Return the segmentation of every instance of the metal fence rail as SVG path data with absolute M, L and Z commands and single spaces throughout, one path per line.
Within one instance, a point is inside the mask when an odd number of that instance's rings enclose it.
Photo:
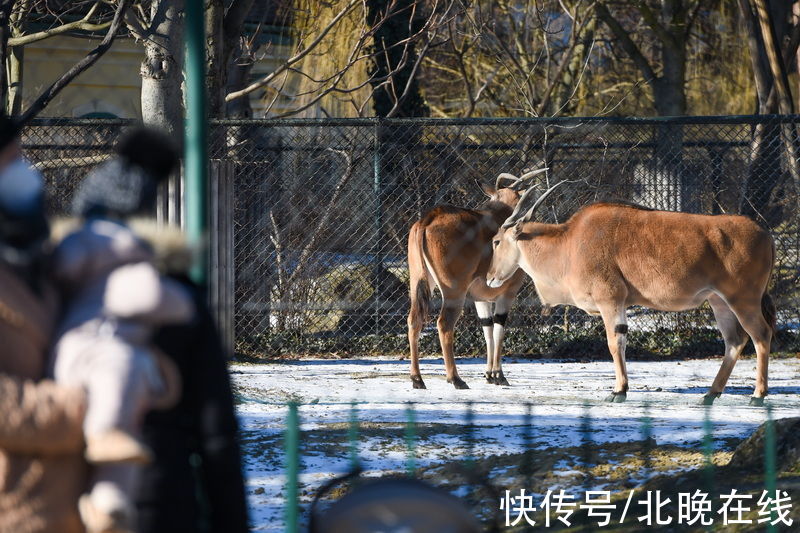
M 408 228 L 424 211 L 440 203 L 477 208 L 484 199 L 474 180 L 492 182 L 499 172 L 519 173 L 544 161 L 551 171 L 538 177 L 541 185 L 564 178 L 585 180 L 579 185 L 563 188 L 546 215 L 550 222 L 563 222 L 582 205 L 604 199 L 633 201 L 653 208 L 708 213 L 747 213 L 771 230 L 777 241 L 777 262 L 773 287 L 784 344 L 793 344 L 800 311 L 797 293 L 800 247 L 797 223 L 800 178 L 789 152 L 800 116 L 783 117 L 700 117 L 669 119 L 497 119 L 441 120 L 398 119 L 217 121 L 211 124 L 209 153 L 214 227 L 232 234 L 231 242 L 217 234 L 216 268 L 229 271 L 217 293 L 233 295 L 232 312 L 237 350 L 248 355 L 271 355 L 285 353 L 402 353 L 406 351 L 407 275 L 405 257 Z M 127 121 L 41 120 L 28 127 L 23 138 L 26 155 L 43 169 L 50 187 L 54 213 L 64 213 L 76 185 L 91 165 L 106 157 Z M 605 350 L 599 322 L 574 309 L 542 310 L 529 283 L 523 290 L 511 315 L 506 345 L 510 351 L 583 356 Z M 630 348 L 661 354 L 722 353 L 709 310 L 691 312 L 666 314 L 632 310 Z M 480 353 L 484 343 L 469 305 L 457 333 L 457 352 Z M 425 335 L 421 349 L 430 353 L 438 351 L 436 335 Z
M 512 504 L 517 497 L 523 498 L 526 490 L 530 499 L 526 507 L 522 498 L 515 506 L 517 517 L 524 507 L 532 514 L 536 509 L 532 499 L 541 500 L 532 490 L 534 465 L 538 459 L 553 452 L 547 445 L 534 445 L 534 435 L 539 428 L 533 413 L 534 404 L 527 403 L 519 424 L 509 431 L 522 431 L 523 452 L 517 455 L 520 464 L 506 472 L 506 486 L 493 486 L 497 479 L 489 477 L 492 467 L 476 466 L 475 442 L 473 433 L 476 429 L 472 401 L 463 405 L 462 417 L 457 436 L 461 445 L 450 461 L 458 466 L 456 470 L 461 476 L 461 500 L 488 531 L 500 531 L 511 524 L 501 522 L 504 506 L 498 501 L 505 492 L 504 504 Z M 283 442 L 285 482 L 284 490 L 285 531 L 291 532 L 301 531 L 299 525 L 310 520 L 314 505 L 304 510 L 299 497 L 300 491 L 301 458 L 304 452 L 300 436 L 303 431 L 298 409 L 302 404 L 291 402 L 286 405 L 287 411 Z M 752 505 L 761 494 L 774 499 L 783 498 L 791 510 L 791 500 L 788 492 L 777 489 L 778 473 L 776 467 L 777 452 L 775 424 L 771 406 L 767 405 L 764 424 L 752 435 L 761 437 L 761 446 L 751 448 L 755 465 L 751 465 L 753 477 L 732 492 L 752 493 L 745 496 Z M 576 460 L 580 469 L 582 481 L 573 481 L 574 485 L 559 479 L 552 490 L 566 489 L 569 498 L 575 497 L 574 508 L 600 490 L 592 468 L 601 463 L 592 429 L 594 421 L 590 404 L 584 400 L 580 424 L 573 429 L 580 437 Z M 711 417 L 711 406 L 705 406 L 702 426 L 702 465 L 681 472 L 699 471 L 702 488 L 691 487 L 709 497 L 703 524 L 719 521 L 726 487 L 731 481 L 716 471 L 718 467 L 714 463 L 715 427 Z M 648 485 L 657 474 L 651 467 L 653 457 L 658 450 L 652 432 L 659 419 L 650 416 L 650 404 L 644 403 L 642 416 L 637 418 L 638 432 L 630 431 L 630 442 L 638 448 L 629 454 L 628 458 L 638 458 L 641 462 L 635 482 L 628 475 L 628 505 L 634 495 L 645 496 L 656 486 L 666 487 L 670 485 Z M 359 454 L 361 422 L 358 417 L 357 402 L 351 402 L 346 445 L 350 449 L 349 472 L 336 479 L 327 481 L 322 486 L 350 485 L 362 470 Z M 404 442 L 398 446 L 406 455 L 406 476 L 413 478 L 421 477 L 416 465 L 419 453 L 415 436 L 417 432 L 415 404 L 408 403 L 405 410 L 406 418 L 402 435 Z M 632 510 L 626 526 L 625 519 L 628 507 L 623 496 L 605 507 L 614 511 L 616 530 L 641 531 L 643 518 L 636 518 L 636 511 Z M 765 531 L 779 531 L 775 524 L 792 524 L 792 519 L 786 514 L 778 515 L 774 504 L 762 508 L 757 519 L 749 517 L 739 523 L 762 524 Z M 665 495 L 673 504 L 671 511 L 676 525 L 682 524 L 680 515 L 674 516 L 680 491 L 693 498 L 699 497 L 687 486 L 692 480 L 684 480 L 685 484 L 670 487 L 676 492 Z M 595 515 L 576 512 L 565 524 L 594 530 L 601 529 L 599 519 L 591 519 Z M 311 482 L 305 486 L 306 502 L 318 492 L 327 490 Z M 399 474 L 395 472 L 383 472 L 381 477 L 396 478 Z M 239 400 L 262 403 L 252 398 L 239 398 Z M 551 512 L 550 507 L 538 507 L 546 514 Z M 508 471 L 513 472 L 513 480 L 509 482 Z M 343 404 L 331 403 L 326 405 L 347 407 Z M 543 484 L 552 487 L 553 479 Z M 478 403 L 495 404 L 491 400 Z M 280 406 L 279 402 L 263 402 Z M 520 495 L 508 500 L 510 494 Z M 649 502 L 646 515 L 650 516 Z M 485 489 L 479 495 L 477 488 Z M 676 470 L 670 475 L 679 476 Z

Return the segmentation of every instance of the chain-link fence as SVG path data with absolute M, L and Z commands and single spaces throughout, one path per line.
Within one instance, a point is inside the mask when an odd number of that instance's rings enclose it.
M 800 245 L 797 223 L 800 177 L 791 149 L 799 117 L 709 117 L 664 119 L 293 120 L 218 121 L 211 126 L 211 190 L 230 197 L 215 203 L 217 221 L 232 222 L 230 253 L 211 264 L 232 266 L 233 317 L 237 350 L 244 355 L 405 353 L 408 302 L 406 243 L 409 228 L 427 209 L 442 203 L 478 209 L 485 199 L 475 180 L 492 183 L 501 171 L 517 175 L 544 162 L 550 170 L 534 178 L 536 187 L 566 178 L 584 181 L 564 188 L 548 205 L 545 221 L 563 222 L 580 207 L 596 200 L 627 200 L 654 208 L 706 213 L 746 213 L 768 227 L 776 238 L 777 258 L 773 287 L 781 332 L 778 348 L 792 348 L 800 310 L 797 292 Z M 106 156 L 126 121 L 38 121 L 26 129 L 24 140 L 27 156 L 42 168 L 51 187 L 54 212 L 62 212 L 77 182 L 91 165 Z M 525 284 L 511 313 L 506 345 L 509 352 L 585 357 L 606 355 L 601 322 L 574 308 L 541 309 L 531 283 Z M 630 313 L 630 352 L 682 355 L 721 353 L 722 344 L 707 308 L 685 313 L 660 313 L 634 308 Z M 470 305 L 457 328 L 456 353 L 481 353 L 485 342 Z M 433 319 L 423 334 L 422 353 L 437 353 L 438 343 Z

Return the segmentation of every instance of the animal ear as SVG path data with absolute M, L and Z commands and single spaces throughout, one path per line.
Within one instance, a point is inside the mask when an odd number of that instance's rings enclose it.
M 514 239 L 518 239 L 522 233 L 522 226 L 525 221 L 521 219 L 520 220 L 516 222 L 511 231 L 512 231 L 512 235 Z
M 486 196 L 491 197 L 497 192 L 495 188 L 488 184 L 486 184 L 476 179 L 475 182 L 481 189 Z

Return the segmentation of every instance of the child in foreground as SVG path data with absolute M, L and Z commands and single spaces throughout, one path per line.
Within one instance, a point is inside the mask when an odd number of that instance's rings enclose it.
M 86 177 L 75 197 L 72 210 L 81 218 L 81 226 L 58 245 L 53 256 L 53 272 L 67 303 L 54 348 L 52 365 L 54 378 L 61 384 L 85 387 L 89 399 L 84 424 L 87 460 L 93 468 L 89 490 L 78 503 L 88 533 L 132 531 L 134 496 L 141 464 L 152 461 L 152 453 L 140 439 L 141 422 L 147 410 L 168 407 L 178 401 L 180 384 L 177 371 L 168 359 L 151 346 L 152 336 L 160 326 L 190 322 L 194 313 L 191 297 L 181 285 L 160 275 L 153 263 L 153 250 L 127 226 L 125 220 L 153 206 L 157 184 L 167 177 L 178 161 L 168 139 L 154 131 L 138 130 L 123 141 L 118 149 L 119 157 L 98 167 Z

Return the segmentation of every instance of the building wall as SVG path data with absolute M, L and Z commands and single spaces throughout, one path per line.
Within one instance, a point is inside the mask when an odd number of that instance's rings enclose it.
M 111 115 L 121 118 L 141 118 L 140 96 L 141 80 L 139 76 L 140 64 L 143 57 L 142 48 L 131 39 L 117 38 L 110 50 L 89 69 L 80 75 L 57 96 L 40 115 L 44 117 L 73 117 Z M 27 107 L 38 95 L 98 44 L 101 40 L 67 36 L 56 36 L 25 46 L 23 54 L 23 107 Z
M 40 117 L 96 117 L 141 118 L 140 94 L 141 90 L 140 65 L 143 58 L 143 48 L 131 38 L 117 38 L 111 49 L 90 68 L 75 79 L 41 112 Z M 98 44 L 101 40 L 70 36 L 55 36 L 23 47 L 23 109 L 27 107 L 38 95 Z M 252 71 L 253 80 L 271 72 L 290 51 L 289 45 L 275 45 L 268 47 L 269 52 L 262 55 Z M 264 117 L 266 105 L 274 93 L 266 94 L 263 89 L 250 94 L 254 117 Z M 271 114 L 279 114 L 287 109 L 286 99 L 280 98 L 271 110 Z

